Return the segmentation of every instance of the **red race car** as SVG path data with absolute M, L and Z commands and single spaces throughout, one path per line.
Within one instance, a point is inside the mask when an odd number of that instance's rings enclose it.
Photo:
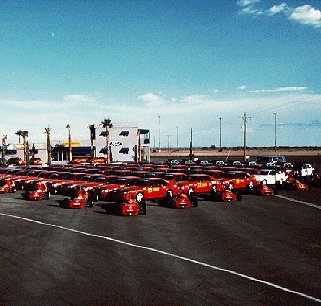
M 72 192 L 74 193 L 71 197 L 71 199 L 65 198 L 61 205 L 62 207 L 67 208 L 73 208 L 80 209 L 85 207 L 86 206 L 92 207 L 93 205 L 93 200 L 89 192 L 82 188 L 77 188 Z
M 14 181 L 10 178 L 4 178 L 0 180 L 0 194 L 2 193 L 6 193 L 10 192 L 14 193 L 16 190 Z
M 277 194 L 277 188 L 271 188 L 273 187 L 266 185 L 268 184 L 261 184 L 260 186 L 256 188 L 258 194 L 264 196 L 275 196 L 273 195 Z
M 215 201 L 232 202 L 241 201 L 242 199 L 242 195 L 241 190 L 234 190 L 236 189 L 230 190 L 228 187 L 225 183 L 218 182 L 213 188 L 212 195 L 212 199 Z
M 191 194 L 197 194 L 195 195 L 204 194 L 211 194 L 216 184 L 216 180 L 205 174 L 192 174 L 188 176 L 187 180 L 181 181 L 177 183 L 177 186 L 185 191 L 187 191 Z
M 108 183 L 97 188 L 98 198 L 99 200 L 106 201 L 112 201 L 113 199 L 113 192 L 118 189 L 121 188 L 132 186 L 137 184 L 137 182 L 141 180 L 141 178 L 137 176 L 124 176 L 122 177 L 118 177 L 114 179 Z
M 293 177 L 290 177 L 287 182 L 286 188 L 298 191 L 308 191 L 310 190 L 310 186 L 308 184 L 300 182 L 299 180 Z
M 139 214 L 146 215 L 146 202 L 144 201 L 137 202 L 137 200 L 134 193 L 124 193 L 122 198 L 118 198 L 118 199 L 116 203 L 118 212 L 122 215 L 127 216 L 135 216 Z
M 120 188 L 122 189 L 115 190 L 114 194 L 114 198 L 116 202 L 123 199 L 127 193 L 133 193 L 138 204 L 143 203 L 147 200 L 155 201 L 160 204 L 170 203 L 173 197 L 177 194 L 177 190 L 174 189 L 172 185 L 163 179 L 157 178 L 150 178 L 148 179 L 141 179 L 139 182 L 138 180 L 135 186 Z
M 227 185 L 229 190 L 238 189 L 242 189 L 243 191 L 247 190 L 248 191 L 252 191 L 257 183 L 255 177 L 244 171 L 228 171 L 225 175 L 225 176 L 221 181 L 223 184 Z
M 172 199 L 172 203 L 170 203 L 173 208 L 177 208 L 184 209 L 190 208 L 193 204 L 194 208 L 198 206 L 198 200 L 197 196 L 193 193 L 186 192 L 185 193 L 183 189 L 179 189 L 177 195 Z
M 36 181 L 33 183 L 28 184 L 25 191 L 22 195 L 24 199 L 29 200 L 35 201 L 43 199 L 43 198 L 50 199 L 51 195 L 49 190 L 48 189 L 46 184 L 42 182 Z

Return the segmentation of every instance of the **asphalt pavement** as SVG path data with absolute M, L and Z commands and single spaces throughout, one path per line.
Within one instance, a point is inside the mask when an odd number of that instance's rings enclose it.
M 31 202 L 21 199 L 21 192 L 0 195 L 0 260 L 1 268 L 0 305 L 196 305 L 318 305 L 321 301 L 321 188 L 315 188 L 308 192 L 280 191 L 278 196 L 270 197 L 244 195 L 242 201 L 234 203 L 226 203 L 201 200 L 198 207 L 184 210 L 162 207 L 148 201 L 147 216 L 125 217 L 116 215 L 109 209 L 105 210 L 95 203 L 94 208 L 66 209 L 59 207 L 61 196 L 55 195 L 49 200 Z

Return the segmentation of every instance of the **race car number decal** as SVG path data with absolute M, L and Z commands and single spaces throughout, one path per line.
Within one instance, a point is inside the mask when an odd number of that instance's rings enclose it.
M 197 186 L 200 187 L 206 187 L 207 185 L 207 183 L 205 182 L 201 182 L 197 183 Z

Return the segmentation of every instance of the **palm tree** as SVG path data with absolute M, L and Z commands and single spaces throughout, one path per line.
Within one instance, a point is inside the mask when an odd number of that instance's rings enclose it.
M 26 158 L 25 157 L 26 162 L 26 167 L 28 167 L 30 163 L 30 154 L 29 147 L 29 143 L 30 142 L 26 141 L 26 147 L 25 145 L 26 149 L 26 154 L 25 152 Z
M 28 149 L 29 152 L 29 148 L 27 148 L 27 139 L 28 135 L 28 131 L 21 131 L 21 137 L 23 138 L 24 154 L 24 159 L 26 162 L 27 163 L 28 163 L 27 156 L 27 149 Z
M 108 129 L 113 127 L 111 126 L 113 126 L 111 121 L 108 117 L 108 119 L 105 118 L 101 123 L 104 129 L 105 127 L 106 135 L 106 154 L 107 164 L 111 163 L 110 162 L 110 156 L 109 139 L 109 133 Z
M 22 130 L 18 130 L 15 134 L 19 136 L 19 145 L 21 142 L 22 133 L 23 131 Z

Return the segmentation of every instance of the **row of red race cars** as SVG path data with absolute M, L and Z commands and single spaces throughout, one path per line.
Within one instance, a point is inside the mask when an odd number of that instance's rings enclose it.
M 255 171 L 258 171 L 258 167 L 229 167 L 209 165 L 192 165 L 163 163 L 157 164 L 152 163 L 138 164 L 112 164 L 106 165 L 103 161 L 97 164 L 81 162 L 74 160 L 71 165 L 31 168 L 22 167 L 0 168 L 0 193 L 13 192 L 23 189 L 22 196 L 25 200 L 34 200 L 49 199 L 53 193 L 63 196 L 59 202 L 62 207 L 71 208 L 82 208 L 86 206 L 90 206 L 99 201 L 102 208 L 106 208 L 105 203 L 111 203 L 117 212 L 124 215 L 146 214 L 146 201 L 153 201 L 161 205 L 178 208 L 188 208 L 192 206 L 197 207 L 200 196 L 215 201 L 233 202 L 241 200 L 244 193 L 251 193 L 263 196 L 272 196 L 276 194 L 280 186 L 269 186 L 263 181 L 258 181 L 255 176 Z M 291 171 L 283 169 L 288 175 L 286 186 L 298 190 L 310 190 L 309 186 L 292 175 Z

